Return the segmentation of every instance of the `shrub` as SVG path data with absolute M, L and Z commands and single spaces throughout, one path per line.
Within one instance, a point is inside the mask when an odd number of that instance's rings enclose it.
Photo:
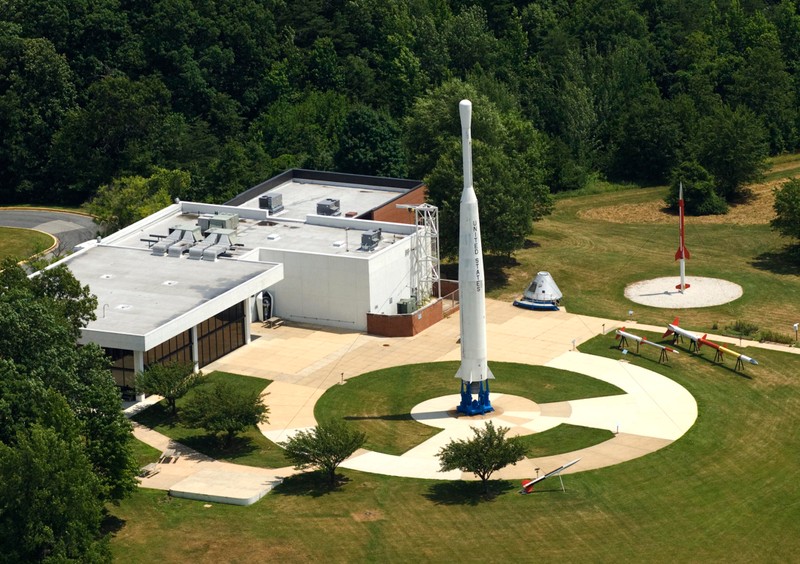
M 758 332 L 759 328 L 758 326 L 752 323 L 741 320 L 736 320 L 733 325 L 726 326 L 726 330 L 730 331 L 738 335 L 746 336 L 750 336 L 754 335 Z
M 759 335 L 759 341 L 764 342 L 766 341 L 771 342 L 790 345 L 794 343 L 794 337 L 792 336 L 770 330 L 762 330 Z

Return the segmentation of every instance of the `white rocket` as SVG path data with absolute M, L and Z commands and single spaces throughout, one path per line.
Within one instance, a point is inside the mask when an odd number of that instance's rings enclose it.
M 455 377 L 467 383 L 479 382 L 495 378 L 487 364 L 485 294 L 485 284 L 478 204 L 472 181 L 472 156 L 471 123 L 472 105 L 469 100 L 462 100 L 459 105 L 461 123 L 464 176 L 464 184 L 460 205 L 459 252 L 459 287 L 461 350 L 461 364 Z

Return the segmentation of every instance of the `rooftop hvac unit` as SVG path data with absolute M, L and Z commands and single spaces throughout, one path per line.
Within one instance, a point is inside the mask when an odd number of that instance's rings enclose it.
M 317 215 L 333 216 L 337 216 L 341 214 L 340 207 L 340 200 L 331 198 L 327 198 L 317 203 Z
M 410 314 L 416 311 L 417 307 L 416 303 L 416 299 L 412 298 L 404 299 L 398 300 L 397 305 L 397 314 Z
M 198 221 L 201 230 L 204 234 L 208 232 L 208 230 L 213 228 L 224 229 L 231 229 L 236 230 L 238 226 L 239 220 L 238 214 L 222 213 L 220 214 L 204 214 L 199 216 Z
M 361 242 L 361 250 L 371 251 L 378 247 L 381 237 L 381 231 L 380 227 L 375 229 L 369 230 L 362 233 Z
M 271 215 L 273 215 L 283 210 L 282 197 L 282 193 L 269 193 L 260 196 L 258 200 L 259 208 L 268 210 Z

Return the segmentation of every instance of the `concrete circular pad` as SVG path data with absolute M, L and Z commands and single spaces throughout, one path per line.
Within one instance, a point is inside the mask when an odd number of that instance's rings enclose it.
M 731 302 L 742 296 L 743 292 L 742 288 L 737 284 L 720 279 L 703 277 L 686 277 L 685 281 L 690 287 L 685 289 L 683 294 L 675 287 L 680 284 L 680 276 L 659 278 L 637 282 L 629 285 L 625 288 L 624 294 L 626 298 L 636 303 L 653 307 L 669 309 L 679 309 L 715 306 Z

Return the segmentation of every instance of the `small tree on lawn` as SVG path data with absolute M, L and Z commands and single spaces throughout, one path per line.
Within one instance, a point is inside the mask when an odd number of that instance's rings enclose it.
M 509 464 L 514 464 L 523 459 L 526 453 L 526 448 L 515 438 L 509 439 L 505 437 L 509 429 L 505 427 L 495 428 L 490 420 L 483 429 L 474 426 L 472 430 L 475 435 L 471 440 L 453 440 L 442 448 L 437 455 L 440 461 L 441 471 L 459 470 L 473 473 L 483 481 L 484 491 L 488 493 L 488 481 L 493 472 L 503 468 Z
M 229 448 L 236 434 L 253 425 L 267 421 L 268 407 L 263 403 L 261 395 L 258 391 L 248 391 L 240 389 L 232 382 L 224 380 L 216 382 L 213 386 L 207 386 L 197 389 L 193 395 L 188 399 L 182 409 L 182 420 L 187 426 L 202 428 L 212 434 L 224 433 L 224 447 Z
M 176 400 L 184 395 L 194 386 L 198 383 L 203 373 L 194 373 L 192 364 L 188 363 L 173 362 L 173 363 L 156 364 L 152 365 L 137 375 L 135 384 L 138 391 L 150 394 L 160 395 L 166 399 L 173 415 L 177 413 Z
M 780 188 L 774 190 L 774 194 L 775 200 L 773 205 L 776 215 L 771 221 L 771 227 L 783 236 L 793 238 L 800 239 L 800 179 L 792 179 L 786 183 Z
M 321 423 L 309 431 L 300 431 L 290 439 L 279 444 L 284 448 L 287 458 L 293 462 L 297 470 L 304 470 L 311 467 L 315 467 L 326 473 L 329 479 L 330 486 L 334 487 L 336 483 L 336 468 L 363 445 L 366 439 L 366 433 L 351 428 L 339 419 Z

